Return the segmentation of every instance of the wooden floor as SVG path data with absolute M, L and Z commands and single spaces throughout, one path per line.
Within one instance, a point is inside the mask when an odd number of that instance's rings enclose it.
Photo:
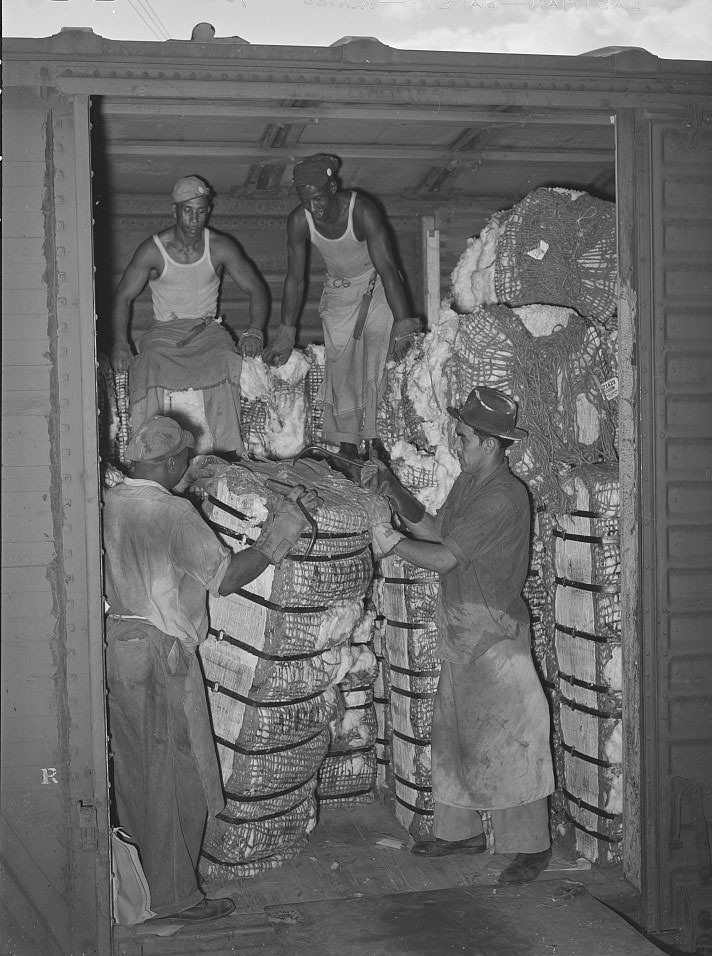
M 518 892 L 519 902 L 513 899 L 515 915 L 527 895 L 518 888 L 504 888 L 495 881 L 509 858 L 489 853 L 431 859 L 414 856 L 408 851 L 412 841 L 384 802 L 324 812 L 305 852 L 292 862 L 257 877 L 205 887 L 208 896 L 230 896 L 236 903 L 236 912 L 224 920 L 197 928 L 164 927 L 170 935 L 156 936 L 150 923 L 136 928 L 116 928 L 114 952 L 119 956 L 189 956 L 199 953 L 299 955 L 311 951 L 305 942 L 303 950 L 298 938 L 305 922 L 319 935 L 309 920 L 323 923 L 325 933 L 339 919 L 356 922 L 369 913 L 390 913 L 388 926 L 392 924 L 393 899 L 406 914 L 418 894 L 435 907 L 444 907 L 449 899 L 454 907 L 462 892 L 470 892 L 470 900 L 498 896 L 501 901 Z M 602 901 L 625 914 L 635 914 L 638 898 L 618 868 L 597 868 L 576 860 L 555 846 L 551 865 L 536 883 L 550 886 L 529 892 L 533 899 L 541 891 L 558 898 L 582 896 L 601 909 L 597 917 L 602 926 L 608 919 L 627 932 L 633 933 L 625 922 L 595 901 Z M 631 949 L 593 949 L 591 941 L 581 940 L 583 956 L 619 956 L 661 952 L 635 933 Z M 534 956 L 534 948 L 491 948 L 460 947 L 451 951 L 489 956 L 501 953 Z M 348 948 L 345 943 L 332 951 L 343 956 L 377 956 L 381 952 L 372 941 L 369 948 Z M 543 951 L 574 956 L 573 948 Z M 388 953 L 402 952 L 391 938 Z M 312 939 L 311 953 L 322 952 Z M 425 948 L 423 952 L 437 954 L 437 950 Z M 288 943 L 284 933 L 292 933 Z

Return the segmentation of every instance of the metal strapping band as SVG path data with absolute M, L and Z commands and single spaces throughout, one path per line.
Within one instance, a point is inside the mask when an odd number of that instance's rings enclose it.
M 367 787 L 363 789 L 338 794 L 326 795 L 320 794 L 317 790 L 317 801 L 321 803 L 322 802 L 347 798 L 351 798 L 372 793 L 374 789 L 371 787 Z
M 611 762 L 598 758 L 592 756 L 582 752 L 562 741 L 561 744 L 563 750 L 575 757 L 600 767 L 607 768 L 614 766 Z
M 222 811 L 216 814 L 216 818 L 224 822 L 234 825 L 257 823 L 282 817 L 304 805 L 308 801 L 306 796 L 302 801 L 290 807 L 265 815 L 257 817 L 235 817 L 231 815 L 226 811 Z
M 409 788 L 421 792 L 432 792 L 432 786 L 418 784 L 408 780 L 394 772 L 394 777 L 396 781 Z
M 559 632 L 575 638 L 579 638 L 591 641 L 597 643 L 601 643 L 605 644 L 609 643 L 609 639 L 604 635 L 597 635 L 590 632 L 580 630 L 576 628 L 557 623 L 555 623 L 555 630 Z
M 581 808 L 603 818 L 613 820 L 619 818 L 621 815 L 596 807 L 579 797 L 577 797 L 570 793 L 566 788 L 562 788 L 562 792 L 567 798 L 569 800 Z
M 419 815 L 428 816 L 434 816 L 434 810 L 426 809 L 421 809 L 414 806 L 406 801 L 398 795 L 396 793 L 395 797 L 396 801 L 406 808 Z
M 558 676 L 569 684 L 603 694 L 607 694 L 612 693 L 611 689 L 603 685 L 587 682 L 558 670 Z
M 235 593 L 244 598 L 272 610 L 284 613 L 304 614 L 311 613 L 315 614 L 324 612 L 330 609 L 328 606 L 315 606 L 311 607 L 295 606 L 283 606 L 270 601 L 254 593 L 241 588 Z
M 288 700 L 272 701 L 259 701 L 239 694 L 216 681 L 210 679 L 206 677 L 205 684 L 211 693 L 219 693 L 253 707 L 285 707 L 290 705 L 308 702 L 322 696 L 323 690 L 301 697 Z
M 437 691 L 421 692 L 415 692 L 401 688 L 394 684 L 392 684 L 390 689 L 394 693 L 407 698 L 420 700 L 433 699 L 436 695 Z
M 274 799 L 277 799 L 295 792 L 313 780 L 316 774 L 306 779 L 306 780 L 283 790 L 266 794 L 254 795 L 237 794 L 228 790 L 224 791 L 227 799 L 237 802 L 261 802 Z
M 294 750 L 303 745 L 311 742 L 319 737 L 324 732 L 322 727 L 317 732 L 301 741 L 288 743 L 277 747 L 265 749 L 253 750 L 242 747 L 235 742 L 231 742 L 217 735 L 215 737 L 216 742 L 236 752 L 244 755 L 253 756 L 266 755 L 284 752 L 290 750 Z
M 398 666 L 389 662 L 389 669 L 397 673 L 407 675 L 419 677 L 439 676 L 440 672 L 439 668 L 434 668 L 423 671 L 414 670 Z
M 599 709 L 587 706 L 571 700 L 560 693 L 558 694 L 559 702 L 567 706 L 571 709 L 591 715 L 600 719 L 620 719 L 622 715 L 620 710 L 611 713 L 603 711 Z
M 207 633 L 213 636 L 219 641 L 223 641 L 244 650 L 252 655 L 264 660 L 276 662 L 285 662 L 307 660 L 313 659 L 326 652 L 329 648 L 323 648 L 315 651 L 292 655 L 284 656 L 269 654 L 259 650 L 227 633 L 223 630 L 210 627 Z
M 386 618 L 387 625 L 397 628 L 411 630 L 424 630 L 432 625 L 429 623 L 419 624 L 417 623 L 405 622 L 389 619 L 391 618 Z
M 564 587 L 570 587 L 594 593 L 611 594 L 617 594 L 621 592 L 617 585 L 592 584 L 590 583 L 577 581 L 557 575 L 555 578 L 556 583 Z
M 617 844 L 622 842 L 622 837 L 614 837 L 601 833 L 598 831 L 588 828 L 575 819 L 568 810 L 564 809 L 564 814 L 575 827 L 593 837 L 611 844 Z
M 619 545 L 620 539 L 618 535 L 599 536 L 587 535 L 569 532 L 557 526 L 551 530 L 554 537 L 558 537 L 565 541 L 569 540 L 573 541 L 601 545 L 607 544 L 614 545 Z
M 405 734 L 400 731 L 393 729 L 393 736 L 398 738 L 406 742 L 419 746 L 428 746 L 432 743 L 430 739 L 419 739 Z

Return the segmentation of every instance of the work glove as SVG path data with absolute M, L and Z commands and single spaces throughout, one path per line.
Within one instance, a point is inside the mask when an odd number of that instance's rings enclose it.
M 242 335 L 240 339 L 240 350 L 243 357 L 256 358 L 260 356 L 263 350 L 264 342 L 264 337 L 262 331 L 256 328 L 248 328 Z
M 276 506 L 263 525 L 259 537 L 253 547 L 264 554 L 271 563 L 278 566 L 297 543 L 302 533 L 309 528 L 309 522 L 295 501 L 299 498 L 311 515 L 318 502 L 318 497 L 314 491 L 305 491 L 303 486 L 297 485 L 284 497 L 280 497 Z
M 382 461 L 373 458 L 361 468 L 361 482 L 362 486 L 387 498 L 394 511 L 411 523 L 418 523 L 423 519 L 425 512 L 425 506 L 404 487 L 393 473 Z
M 113 370 L 116 374 L 124 372 L 128 370 L 133 355 L 132 350 L 128 342 L 116 342 L 111 350 L 110 357 L 110 363 Z
M 270 337 L 270 344 L 264 349 L 263 356 L 264 363 L 274 366 L 279 366 L 283 365 L 288 361 L 295 343 L 296 335 L 296 328 L 293 326 L 287 326 L 281 323 L 275 331 L 274 335 Z
M 391 553 L 400 541 L 404 539 L 405 535 L 395 529 L 389 523 L 378 523 L 373 526 L 372 531 L 372 547 L 375 559 L 380 559 Z
M 391 332 L 388 354 L 388 358 L 392 358 L 398 361 L 404 358 L 411 346 L 414 344 L 416 335 L 419 330 L 420 324 L 418 319 L 414 317 L 407 317 L 394 322 Z

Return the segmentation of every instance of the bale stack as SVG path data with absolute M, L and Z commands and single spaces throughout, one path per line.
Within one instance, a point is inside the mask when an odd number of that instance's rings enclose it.
M 350 703 L 343 695 L 364 686 L 375 670 L 375 660 L 364 639 L 373 625 L 362 604 L 372 577 L 370 497 L 323 465 L 301 464 L 267 463 L 225 466 L 220 475 L 195 487 L 209 521 L 235 551 L 255 541 L 276 493 L 267 486 L 268 479 L 315 488 L 322 500 L 316 514 L 318 533 L 309 556 L 310 533 L 303 534 L 296 549 L 277 568 L 270 566 L 262 575 L 234 596 L 209 598 L 210 633 L 201 650 L 216 741 L 228 803 L 225 811 L 208 825 L 200 868 L 205 881 L 223 881 L 249 876 L 280 864 L 301 850 L 315 822 L 320 771 L 330 747 L 334 722 Z M 362 730 L 358 721 L 341 721 L 351 744 L 354 730 L 370 745 L 372 773 L 360 772 L 357 789 L 372 788 L 375 777 L 375 739 L 371 744 L 373 720 Z M 353 789 L 354 766 L 344 762 L 345 770 L 330 769 L 327 794 L 348 795 Z
M 558 789 L 553 808 L 575 830 L 577 848 L 586 858 L 606 862 L 617 859 L 621 830 L 620 778 L 621 708 L 619 561 L 617 538 L 617 280 L 615 206 L 582 193 L 561 189 L 537 189 L 510 210 L 496 214 L 463 253 L 452 275 L 452 301 L 460 316 L 453 381 L 461 403 L 472 385 L 486 384 L 505 389 L 520 403 L 519 423 L 530 432 L 528 440 L 509 449 L 510 468 L 529 486 L 536 512 L 531 569 L 525 591 L 532 615 L 533 654 L 552 705 L 554 755 Z
M 379 563 L 382 579 L 380 591 L 381 610 L 384 620 L 383 684 L 388 690 L 390 721 L 390 737 L 391 775 L 387 779 L 395 794 L 395 816 L 417 841 L 432 839 L 433 810 L 431 766 L 431 731 L 434 700 L 441 663 L 436 654 L 437 635 L 434 620 L 439 584 L 436 574 L 415 567 L 397 555 L 390 555 Z
M 563 775 L 558 782 L 568 805 L 566 813 L 575 830 L 577 848 L 586 858 L 604 863 L 619 861 L 622 832 L 622 727 L 621 722 L 622 688 L 618 474 L 615 465 L 579 468 L 569 477 L 573 506 L 569 512 L 553 515 L 551 551 L 555 570 L 555 596 L 556 700 L 561 740 Z

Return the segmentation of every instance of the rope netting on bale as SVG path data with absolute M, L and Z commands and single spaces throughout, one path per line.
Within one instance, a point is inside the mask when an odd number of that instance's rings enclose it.
M 537 502 L 559 510 L 565 508 L 568 498 L 560 483 L 573 466 L 617 459 L 615 444 L 616 424 L 615 408 L 603 386 L 611 377 L 610 365 L 598 332 L 592 324 L 575 313 L 552 307 L 540 307 L 540 311 L 551 310 L 550 333 L 533 335 L 515 311 L 503 305 L 478 308 L 475 312 L 460 316 L 451 363 L 454 404 L 462 404 L 473 387 L 483 385 L 502 389 L 519 403 L 519 424 L 529 432 L 528 440 L 509 449 L 509 460 L 513 471 L 527 483 Z
M 529 194 L 509 211 L 497 241 L 494 282 L 498 301 L 513 306 L 540 303 L 572 307 L 581 315 L 605 325 L 616 311 L 617 285 L 616 219 L 614 203 L 597 199 L 586 193 L 556 188 L 540 188 Z
M 325 350 L 323 345 L 308 345 L 304 351 L 305 356 L 310 365 L 305 380 L 310 412 L 310 443 L 322 443 L 324 415 Z
M 290 555 L 277 567 L 271 566 L 236 595 L 209 598 L 210 633 L 200 649 L 214 731 L 228 804 L 225 810 L 207 827 L 200 867 L 204 882 L 223 881 L 256 875 L 299 853 L 316 822 L 323 768 L 336 742 L 349 754 L 357 749 L 364 759 L 328 761 L 330 783 L 341 800 L 360 799 L 375 786 L 375 714 L 372 698 L 354 699 L 355 690 L 370 690 L 377 675 L 376 660 L 370 645 L 374 614 L 364 609 L 364 599 L 372 581 L 371 534 L 375 497 L 332 471 L 325 463 L 303 462 L 292 464 L 264 461 L 221 466 L 213 478 L 200 480 L 192 488 L 213 528 L 235 552 L 245 548 L 259 536 L 261 526 L 279 496 L 268 484 L 269 479 L 314 489 L 320 497 L 316 514 L 317 534 L 310 549 L 312 531 L 304 532 Z M 355 764 L 361 769 L 355 782 Z

